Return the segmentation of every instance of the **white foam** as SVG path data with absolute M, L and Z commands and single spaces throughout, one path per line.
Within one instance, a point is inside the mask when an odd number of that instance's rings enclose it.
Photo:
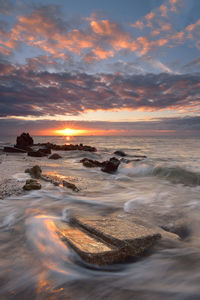
M 12 178 L 18 181 L 25 181 L 25 180 L 30 178 L 30 176 L 26 173 L 17 173 L 13 175 L 12 174 Z
M 134 163 L 130 163 L 125 166 L 127 167 L 121 168 L 120 169 L 120 173 L 121 173 L 128 176 L 147 176 L 152 174 L 153 170 L 153 166 L 145 164 L 137 165 L 132 164 Z

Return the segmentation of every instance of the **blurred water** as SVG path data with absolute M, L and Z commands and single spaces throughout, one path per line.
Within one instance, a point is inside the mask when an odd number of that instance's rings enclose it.
M 42 182 L 42 189 L 7 198 L 0 201 L 0 299 L 122 299 L 186 299 L 200 299 L 200 293 L 200 233 L 199 229 L 200 207 L 200 187 L 199 183 L 200 165 L 200 139 L 194 138 L 185 138 L 149 137 L 145 138 L 131 137 L 75 137 L 67 140 L 66 137 L 34 137 L 35 142 L 53 142 L 58 144 L 71 143 L 81 143 L 94 146 L 99 150 L 95 153 L 91 153 L 76 151 L 59 152 L 64 159 L 56 161 L 51 161 L 46 158 L 38 158 L 28 157 L 24 154 L 16 155 L 18 161 L 25 160 L 27 166 L 40 165 L 43 172 L 62 177 L 76 184 L 80 189 L 80 193 L 75 193 L 65 188 L 57 187 L 49 183 Z M 139 261 L 102 267 L 93 266 L 85 264 L 75 253 L 59 240 L 55 230 L 54 220 L 64 218 L 69 209 L 79 211 L 84 214 L 93 214 L 104 215 L 112 212 L 132 214 L 156 226 L 169 227 L 177 223 L 184 225 L 188 233 L 187 238 L 181 241 L 178 245 L 155 250 L 151 255 Z M 138 162 L 122 163 L 116 174 L 112 175 L 101 172 L 100 169 L 87 169 L 78 161 L 82 158 L 86 157 L 102 161 L 113 156 L 114 150 L 123 150 L 128 154 L 127 159 L 133 159 L 135 155 L 147 155 L 146 159 Z M 7 143 L 13 144 L 16 140 L 9 138 L 0 138 L 0 145 Z M 15 178 L 25 180 L 24 175 L 16 170 Z

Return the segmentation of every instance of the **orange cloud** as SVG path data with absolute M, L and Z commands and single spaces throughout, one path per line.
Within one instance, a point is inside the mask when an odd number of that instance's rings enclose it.
M 1 31 L 1 36 L 0 41 L 1 45 L 0 52 L 7 55 L 21 43 L 41 49 L 47 53 L 47 56 L 51 56 L 57 59 L 69 60 L 70 58 L 66 53 L 71 52 L 77 54 L 84 60 L 89 63 L 99 60 L 105 60 L 113 56 L 118 52 L 122 50 L 126 50 L 130 52 L 134 52 L 138 55 L 146 55 L 151 51 L 167 45 L 170 47 L 184 42 L 185 35 L 183 31 L 179 32 L 174 31 L 170 22 L 163 21 L 162 17 L 166 18 L 169 8 L 164 4 L 155 10 L 146 15 L 143 19 L 129 25 L 133 28 L 137 28 L 141 30 L 145 29 L 151 32 L 139 36 L 135 39 L 132 33 L 125 30 L 116 23 L 107 19 L 97 20 L 97 16 L 88 19 L 89 25 L 85 27 L 71 29 L 57 14 L 56 8 L 52 6 L 34 10 L 29 16 L 24 15 L 20 16 L 9 32 Z M 200 20 L 186 27 L 187 37 L 192 39 L 196 36 L 200 24 Z M 178 7 L 183 2 L 180 0 L 169 0 L 169 5 Z M 154 39 L 157 35 L 157 40 Z
M 90 25 L 91 25 L 92 30 L 97 34 L 102 35 L 107 35 L 107 36 L 115 34 L 118 30 L 118 25 L 115 23 L 108 20 L 103 20 L 99 21 L 91 21 Z
M 138 20 L 138 21 L 132 24 L 131 23 L 131 27 L 135 28 L 139 28 L 141 31 L 144 27 L 144 23 L 143 22 Z
M 11 51 L 1 46 L 0 47 L 0 53 L 4 55 L 10 55 Z
M 168 9 L 166 5 L 161 5 L 159 9 L 160 9 L 161 15 L 163 17 L 167 17 L 167 15 Z
M 154 12 L 150 12 L 150 13 L 145 16 L 145 17 L 147 20 L 151 20 L 155 17 L 155 13 Z
M 98 48 L 92 50 L 92 52 L 96 55 L 98 59 L 107 59 L 107 58 L 115 56 L 114 55 L 114 51 L 110 50 L 106 51 L 106 50 L 100 47 L 96 47 Z

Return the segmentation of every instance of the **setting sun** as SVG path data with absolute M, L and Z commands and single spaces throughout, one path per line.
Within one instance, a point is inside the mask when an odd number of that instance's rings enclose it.
M 87 130 L 82 130 L 67 128 L 60 130 L 55 130 L 55 134 L 58 135 L 70 136 L 74 136 L 86 134 Z

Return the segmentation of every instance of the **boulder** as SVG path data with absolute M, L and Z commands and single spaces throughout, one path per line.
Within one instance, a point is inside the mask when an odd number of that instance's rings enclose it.
M 117 158 L 113 157 L 111 158 L 109 159 L 111 160 L 103 162 L 103 168 L 102 166 L 101 171 L 108 173 L 110 173 L 111 174 L 116 172 L 120 164 L 120 162 Z
M 15 153 L 26 153 L 26 151 L 15 147 L 11 147 L 7 146 L 6 147 L 5 146 L 3 150 L 4 152 Z
M 34 142 L 32 137 L 28 134 L 30 133 L 22 133 L 21 135 L 17 137 L 16 142 L 16 147 L 31 146 L 32 146 Z
M 127 155 L 124 151 L 118 150 L 114 152 L 114 154 L 122 157 L 128 156 Z
M 49 159 L 53 159 L 56 160 L 62 158 L 59 154 L 56 153 L 52 154 L 50 157 L 49 155 Z
M 56 220 L 57 232 L 61 239 L 67 243 L 87 262 L 99 265 L 104 265 L 124 261 L 130 257 L 139 257 L 143 255 L 145 251 L 151 247 L 161 238 L 161 234 L 155 230 L 129 221 L 116 216 L 101 217 L 95 216 L 84 217 L 76 216 L 72 216 L 68 224 Z
M 37 165 L 36 165 L 31 168 L 25 170 L 25 173 L 29 173 L 33 178 L 40 178 L 41 176 L 42 171 L 40 167 Z
M 41 189 L 41 184 L 35 179 L 29 179 L 25 181 L 27 182 L 26 183 L 23 187 L 24 190 L 36 190 Z

